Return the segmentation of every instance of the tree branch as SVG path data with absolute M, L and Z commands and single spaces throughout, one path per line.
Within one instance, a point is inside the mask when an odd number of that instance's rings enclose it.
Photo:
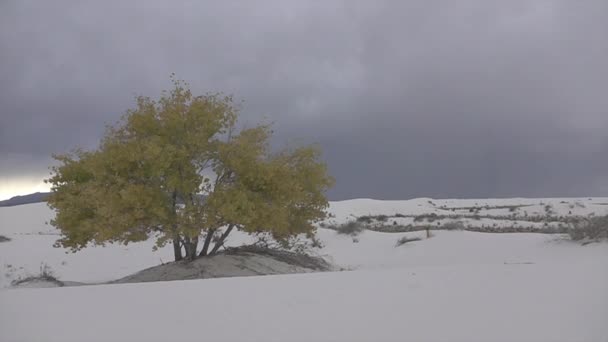
M 216 254 L 220 247 L 222 247 L 225 240 L 230 233 L 233 229 L 235 225 L 234 224 L 230 224 L 226 230 L 221 236 L 218 240 L 209 254 L 209 255 L 213 255 Z
M 210 229 L 212 230 L 209 230 L 205 239 L 203 247 L 200 253 L 199 252 L 199 256 L 205 256 L 208 254 L 208 250 L 212 239 L 215 232 L 215 229 Z

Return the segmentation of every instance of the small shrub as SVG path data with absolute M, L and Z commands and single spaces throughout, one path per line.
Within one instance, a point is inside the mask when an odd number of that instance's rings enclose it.
M 357 222 L 368 223 L 372 223 L 373 218 L 370 216 L 361 216 L 356 219 Z
M 336 227 L 336 230 L 338 234 L 350 235 L 354 236 L 360 233 L 365 229 L 364 225 L 361 224 L 361 222 L 355 221 L 351 221 Z
M 45 263 L 41 263 L 40 268 L 40 277 L 50 280 L 57 280 L 55 277 L 53 272 L 50 266 Z
M 394 217 L 399 218 L 405 218 L 406 216 L 406 215 L 398 213 L 394 215 Z
M 7 242 L 11 240 L 11 239 L 5 236 L 1 235 L 0 236 L 0 242 Z
M 59 286 L 63 286 L 63 283 L 56 278 L 50 266 L 45 263 L 41 263 L 39 271 L 39 274 L 22 278 L 17 279 L 11 282 L 11 285 L 15 286 L 36 281 L 46 281 L 54 283 Z
M 418 237 L 409 238 L 406 236 L 405 236 L 397 240 L 395 247 L 398 247 L 403 245 L 409 242 L 418 241 L 419 241 L 422 239 Z
M 590 239 L 595 240 L 604 239 L 608 239 L 608 216 L 603 216 L 599 217 L 594 217 L 579 223 L 569 230 L 569 234 L 572 240 L 577 240 Z
M 388 220 L 388 216 L 386 215 L 379 215 L 375 217 L 377 221 L 384 222 L 386 222 Z

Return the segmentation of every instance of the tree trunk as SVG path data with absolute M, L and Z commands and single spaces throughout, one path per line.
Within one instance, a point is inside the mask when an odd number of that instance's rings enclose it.
M 186 253 L 185 258 L 187 260 L 191 261 L 195 259 L 197 255 L 196 253 L 198 244 L 198 239 L 190 239 L 189 237 L 185 237 L 184 240 L 184 245 Z
M 181 239 L 178 233 L 177 232 L 177 227 L 174 225 L 172 225 L 172 228 L 174 236 L 173 241 L 174 255 L 175 261 L 179 261 L 183 259 L 183 257 L 181 247 Z M 175 217 L 176 213 L 176 206 L 177 192 L 174 190 L 172 193 L 172 208 L 173 214 Z
M 183 259 L 182 251 L 180 241 L 181 240 L 177 237 L 173 239 L 174 255 L 175 261 L 179 261 Z
M 223 243 L 226 238 L 230 233 L 234 227 L 234 226 L 235 225 L 231 224 L 221 236 L 214 246 L 212 250 L 209 254 L 210 255 L 212 255 L 216 253 L 223 244 Z
M 206 256 L 208 253 L 209 246 L 214 234 L 215 230 L 209 230 L 206 236 L 203 247 L 199 255 L 200 256 Z

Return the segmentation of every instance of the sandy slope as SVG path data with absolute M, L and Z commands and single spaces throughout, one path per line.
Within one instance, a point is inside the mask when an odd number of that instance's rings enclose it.
M 5 341 L 158 341 L 181 340 L 242 341 L 589 341 L 605 341 L 608 336 L 608 318 L 607 268 L 597 268 L 588 260 L 570 264 L 500 265 L 461 265 L 434 267 L 413 267 L 378 270 L 237 278 L 49 289 L 31 289 L 0 292 L 0 333 Z
M 402 236 L 416 236 L 422 233 L 385 233 L 366 231 L 357 237 L 358 241 L 330 230 L 319 229 L 319 237 L 326 246 L 316 252 L 332 261 L 355 271 L 291 275 L 42 289 L 0 290 L 0 341 L 163 341 L 177 339 L 228 341 L 395 341 L 406 340 L 445 341 L 608 341 L 608 242 L 582 246 L 557 235 L 519 233 L 515 234 L 494 234 L 459 231 L 436 232 L 434 237 L 396 247 L 394 242 Z M 170 259 L 170 248 L 151 253 L 151 243 L 88 249 L 74 255 L 51 247 L 56 233 L 42 224 L 51 214 L 42 204 L 28 206 L 0 209 L 0 234 L 12 237 L 11 241 L 0 244 L 0 255 L 4 285 L 21 272 L 36 272 L 41 261 L 47 262 L 61 279 L 90 282 L 112 280 Z M 365 200 L 331 203 L 337 219 L 347 220 L 350 215 L 381 214 L 418 208 L 428 200 L 389 203 Z M 247 240 L 247 236 L 235 235 L 230 243 L 237 244 Z M 559 204 L 564 200 L 545 200 Z

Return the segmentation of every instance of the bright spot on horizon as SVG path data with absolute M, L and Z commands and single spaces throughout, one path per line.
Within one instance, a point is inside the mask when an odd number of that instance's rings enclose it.
M 0 178 L 0 200 L 6 200 L 11 198 L 17 196 L 25 195 L 37 192 L 46 192 L 50 191 L 50 185 L 45 183 L 42 178 L 34 178 L 31 177 L 18 179 L 13 178 L 9 179 L 5 178 Z

